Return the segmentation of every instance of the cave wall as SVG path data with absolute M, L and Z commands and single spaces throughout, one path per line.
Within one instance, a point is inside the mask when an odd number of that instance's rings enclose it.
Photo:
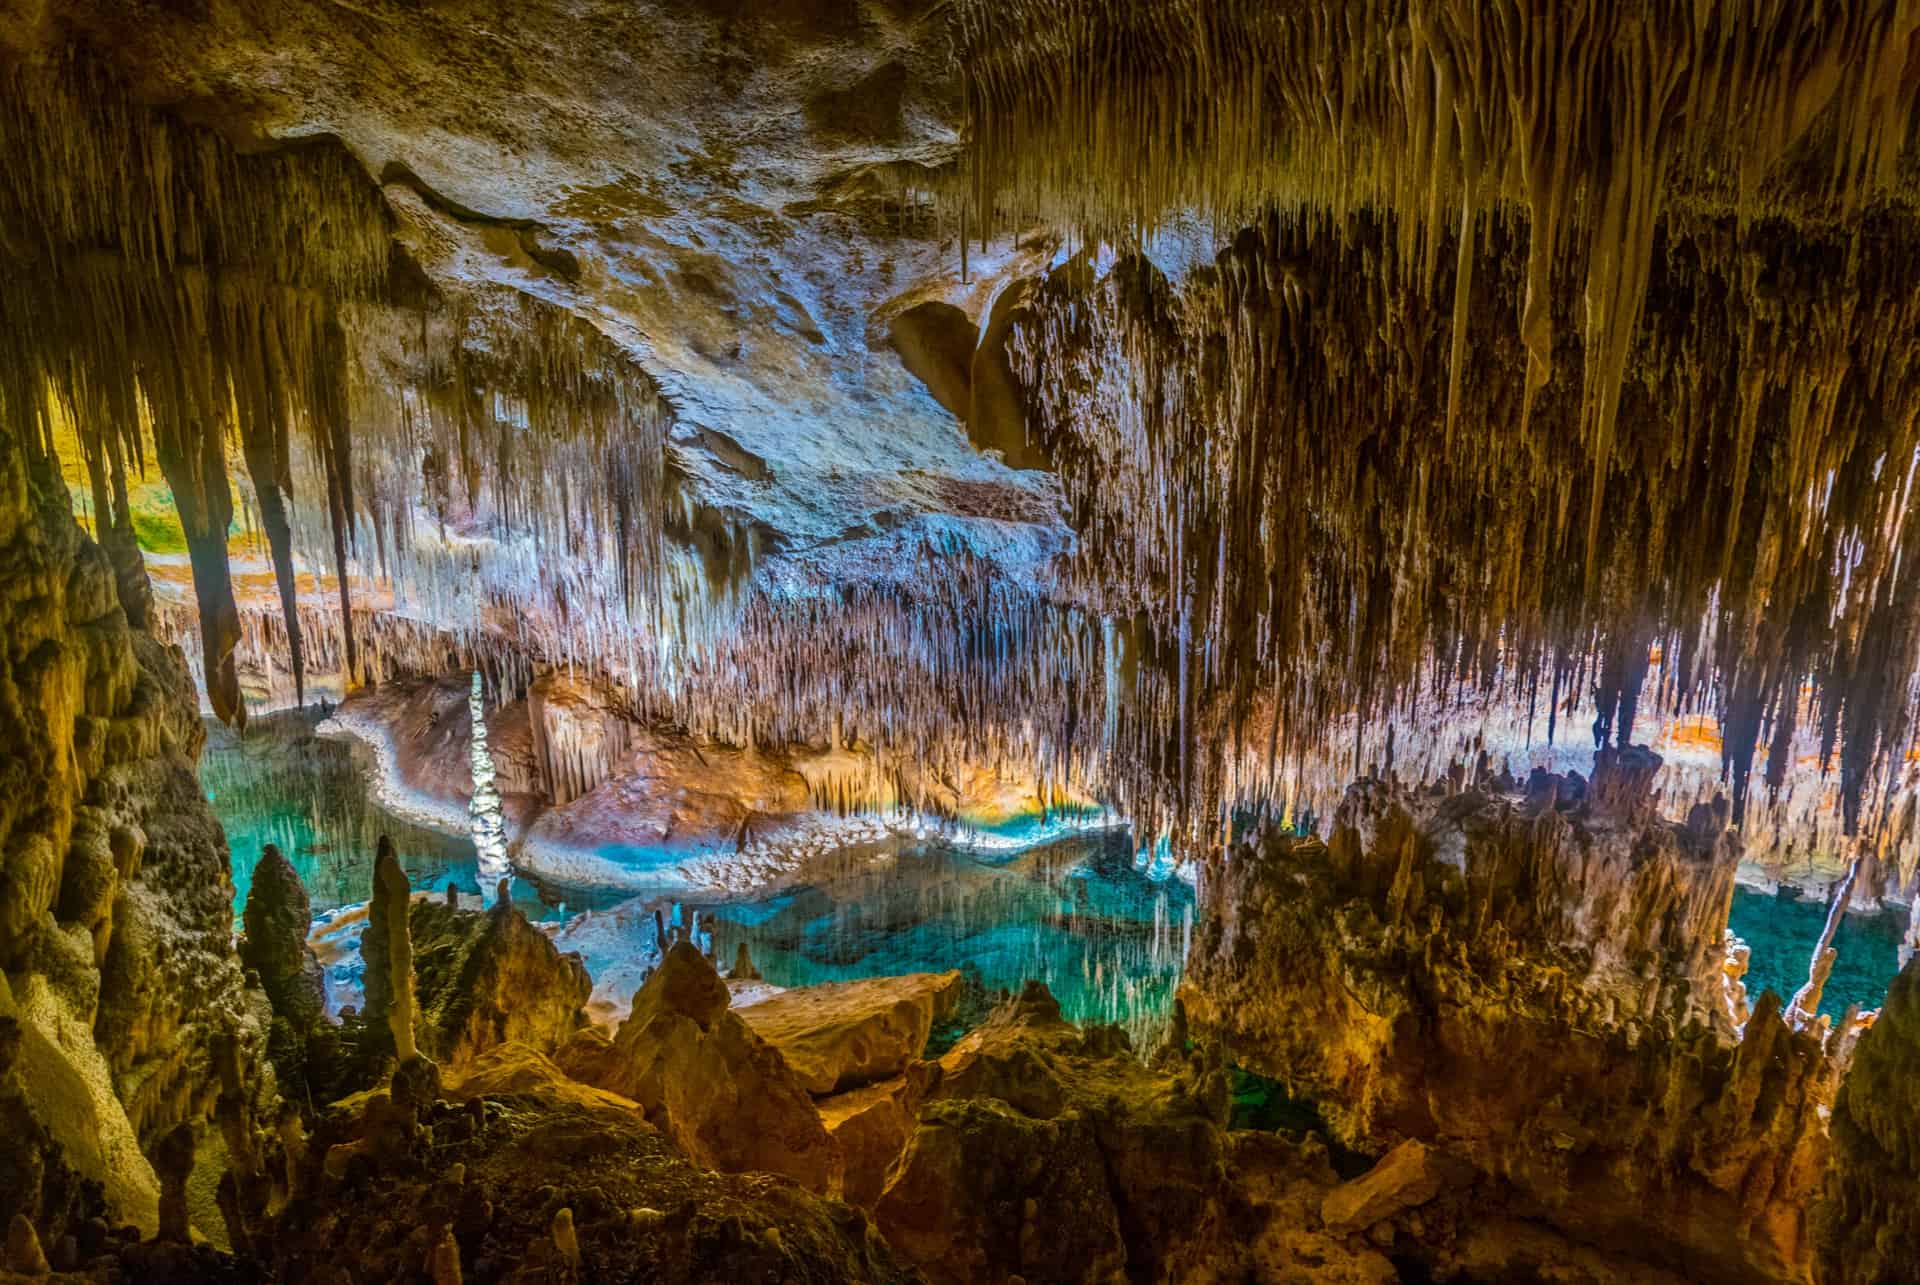
M 36 1213 L 47 1154 L 36 1165 L 18 1152 L 57 1145 L 74 1172 L 102 1183 L 115 1215 L 148 1229 L 155 1225 L 157 1184 L 142 1151 L 177 1124 L 206 1118 L 220 1094 L 215 1059 L 227 1040 L 236 1044 L 249 1097 L 270 1099 L 274 1086 L 261 1058 L 268 1015 L 264 996 L 244 976 L 233 949 L 228 846 L 197 781 L 196 764 L 206 736 L 182 658 L 130 625 L 108 555 L 76 523 L 56 470 L 26 433 L 11 423 L 0 436 L 0 833 L 0 1020 L 18 1023 L 13 1066 L 0 1066 L 0 1099 L 45 1131 L 9 1130 L 0 1147 L 11 1150 L 21 1208 Z

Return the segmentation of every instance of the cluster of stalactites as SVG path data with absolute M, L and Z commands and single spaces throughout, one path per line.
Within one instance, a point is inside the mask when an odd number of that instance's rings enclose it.
M 1174 794 L 1191 806 L 1220 796 L 1213 783 L 1259 700 L 1288 712 L 1272 751 L 1324 750 L 1342 715 L 1370 723 L 1454 687 L 1497 689 L 1552 716 L 1571 694 L 1598 697 L 1600 738 L 1628 743 L 1650 655 L 1660 652 L 1669 708 L 1715 708 L 1724 728 L 1727 775 L 1740 810 L 1762 736 L 1774 749 L 1764 780 L 1779 790 L 1799 717 L 1819 719 L 1821 761 L 1838 767 L 1849 833 L 1870 785 L 1898 767 L 1913 739 L 1920 600 L 1910 569 L 1920 554 L 1920 525 L 1911 521 L 1920 417 L 1920 236 L 1910 218 L 1881 212 L 1853 232 L 1804 233 L 1785 220 L 1673 219 L 1663 225 L 1650 286 L 1659 303 L 1635 336 L 1633 370 L 1621 389 L 1624 432 L 1597 458 L 1580 445 L 1581 390 L 1556 379 L 1529 400 L 1524 345 L 1505 324 L 1528 286 L 1498 237 L 1478 257 L 1461 422 L 1449 425 L 1450 353 L 1436 303 L 1404 274 L 1392 221 L 1361 217 L 1333 230 L 1315 216 L 1269 217 L 1220 255 L 1216 268 L 1172 284 L 1140 256 L 1124 257 L 1099 280 L 1084 258 L 1065 265 L 1038 292 L 1011 345 L 1031 403 L 1031 429 L 1057 460 L 1079 540 L 1070 593 L 1098 616 L 1138 619 L 1167 675 L 1170 710 L 1157 729 L 1182 755 Z M 1563 357 L 1579 353 L 1571 328 L 1560 329 Z M 1564 317 L 1578 307 L 1570 289 L 1555 300 Z
M 10 158 L 9 180 L 0 193 L 0 236 L 9 250 L 0 300 L 0 414 L 10 431 L 49 445 L 54 417 L 69 419 L 82 446 L 104 538 L 115 549 L 134 545 L 125 479 L 151 454 L 172 490 L 191 555 L 213 707 L 228 721 L 245 718 L 236 675 L 227 658 L 239 633 L 225 550 L 233 510 L 228 445 L 238 446 L 256 490 L 290 622 L 294 593 L 287 510 L 291 438 L 303 427 L 327 465 L 326 502 L 340 531 L 351 505 L 340 303 L 378 291 L 387 278 L 391 241 L 383 203 L 344 149 L 324 144 L 276 154 L 241 156 L 215 136 L 138 105 L 83 60 L 49 68 L 10 68 L 0 104 L 0 146 Z
M 1521 422 L 1556 369 L 1555 291 L 1578 282 L 1585 306 L 1576 324 L 1583 352 L 1577 441 L 1596 460 L 1609 455 L 1663 212 L 1678 209 L 1845 219 L 1872 197 L 1899 187 L 1920 81 L 1913 6 L 1882 0 L 1796 5 L 1765 0 L 1533 3 L 1528 0 L 1327 0 L 1283 6 L 1257 0 L 969 0 L 957 8 L 956 32 L 973 143 L 973 208 L 1035 213 L 1094 235 L 1147 232 L 1168 216 L 1192 210 L 1232 228 L 1277 203 L 1303 206 L 1335 226 L 1360 211 L 1392 211 L 1402 280 L 1437 293 L 1453 232 L 1448 429 L 1461 411 L 1477 240 L 1504 235 L 1525 258 L 1524 287 L 1511 310 L 1526 358 Z M 1597 541 L 1605 475 L 1596 472 L 1589 500 L 1588 553 Z
M 0 420 L 45 449 L 57 418 L 71 421 L 91 479 L 104 543 L 137 566 L 126 475 L 153 457 L 169 481 L 190 551 L 209 704 L 227 722 L 246 717 L 235 651 L 246 631 L 232 590 L 228 546 L 237 489 L 268 546 L 279 592 L 286 670 L 300 699 L 309 659 L 298 564 L 331 570 L 341 665 L 349 683 L 361 675 L 353 592 L 374 578 L 391 585 L 401 610 L 418 607 L 440 623 L 477 632 L 488 613 L 545 612 L 556 635 L 645 633 L 657 611 L 666 413 L 652 381 L 603 336 L 555 307 L 516 295 L 459 302 L 396 296 L 391 221 L 379 191 L 344 148 L 320 143 L 243 157 L 215 135 L 139 105 L 83 60 L 49 71 L 12 70 L 0 114 L 0 145 L 14 161 L 0 201 L 0 241 L 10 252 L 0 297 Z M 246 465 L 244 486 L 229 474 L 236 455 Z

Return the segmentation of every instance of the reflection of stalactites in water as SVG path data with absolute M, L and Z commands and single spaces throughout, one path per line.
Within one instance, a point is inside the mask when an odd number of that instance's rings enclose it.
M 472 786 L 470 806 L 472 836 L 477 855 L 480 891 L 483 904 L 490 907 L 497 897 L 500 880 L 511 878 L 512 872 L 507 856 L 501 802 L 495 779 L 495 765 L 489 750 L 485 713 L 482 675 L 476 670 L 472 673 L 468 704 L 471 724 L 470 743 L 470 763 Z
M 850 867 L 810 888 L 789 889 L 756 906 L 720 906 L 708 911 L 723 958 L 745 941 L 768 982 L 788 986 L 906 972 L 960 969 L 984 998 L 1001 991 L 1015 992 L 1030 977 L 1047 983 L 1074 1022 L 1119 1024 L 1139 1049 L 1150 1048 L 1166 1018 L 1179 979 L 1191 923 L 1192 893 L 1184 883 L 1152 884 L 1134 871 L 1128 860 L 1130 839 L 1120 835 L 1072 839 L 1000 866 L 990 865 L 944 842 L 905 848 L 883 867 Z M 1173 935 L 1176 904 L 1182 921 L 1181 940 Z

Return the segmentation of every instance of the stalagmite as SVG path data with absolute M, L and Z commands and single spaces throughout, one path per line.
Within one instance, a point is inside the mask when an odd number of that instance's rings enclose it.
M 1845 877 L 1834 890 L 1822 932 L 1812 951 L 1807 982 L 1794 994 L 1785 1016 L 1791 1025 L 1804 1026 L 1815 1021 L 1822 994 L 1839 954 L 1831 945 L 1842 918 L 1848 909 L 1854 882 L 1858 874 L 1862 858 L 1857 854 Z
M 480 885 L 483 891 L 510 877 L 500 796 L 495 780 L 495 766 L 488 747 L 482 676 L 477 670 L 471 676 L 469 700 L 472 791 L 469 805 L 473 840 L 477 855 Z M 449 884 L 449 897 L 457 897 L 457 892 Z
M 8 1271 L 31 1277 L 47 1276 L 53 1271 L 44 1253 L 34 1226 L 23 1213 L 15 1212 L 10 1216 L 5 1245 L 5 1266 Z
M 551 1235 L 557 1261 L 568 1279 L 576 1279 L 581 1268 L 581 1253 L 571 1208 L 563 1207 L 554 1214 L 551 1227 Z
M 451 1227 L 443 1227 L 434 1241 L 430 1255 L 429 1275 L 433 1285 L 462 1285 L 463 1279 L 459 1247 Z
M 196 1129 L 192 1123 L 181 1123 L 162 1136 L 151 1157 L 161 1185 L 159 1205 L 158 1239 L 163 1242 L 185 1245 L 191 1241 L 187 1188 L 194 1166 L 197 1144 Z
M 367 932 L 368 950 L 383 955 L 385 981 L 384 1014 L 377 1015 L 370 972 L 368 991 L 368 1019 L 376 1020 L 383 1015 L 392 1039 L 396 1058 L 403 1066 L 416 1056 L 413 957 L 409 927 L 410 885 L 389 838 L 380 836 L 374 870 L 373 896 Z
M 285 1163 L 284 1177 L 286 1198 L 289 1202 L 303 1198 L 309 1191 L 308 1173 L 310 1154 L 304 1123 L 297 1106 L 291 1100 L 282 1103 L 277 1132 L 284 1153 Z

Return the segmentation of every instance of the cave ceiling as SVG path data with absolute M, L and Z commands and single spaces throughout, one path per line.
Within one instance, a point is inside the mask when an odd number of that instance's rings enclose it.
M 1420 702 L 1497 701 L 1627 742 L 1640 704 L 1716 718 L 1736 814 L 1761 773 L 1771 803 L 1805 756 L 1851 831 L 1904 826 L 1920 633 L 1911 491 L 1916 443 L 1913 103 L 1920 86 L 1920 12 L 1905 4 L 1135 4 L 1109 0 L 582 3 L 9 3 L 0 12 L 15 90 L 6 138 L 26 177 L 4 207 L 9 243 L 44 237 L 56 270 L 12 305 L 14 399 L 55 386 L 83 436 L 146 416 L 157 447 L 205 483 L 200 525 L 223 533 L 220 446 L 176 425 L 221 421 L 271 535 L 271 477 L 306 475 L 278 546 L 427 632 L 451 620 L 629 682 L 653 711 L 731 738 L 861 736 L 925 757 L 955 747 L 1096 787 L 1149 826 L 1203 834 L 1235 805 L 1275 795 L 1281 762 L 1337 748 L 1342 772 L 1393 757 L 1395 717 L 1421 732 Z M 192 571 L 215 711 L 244 712 L 229 658 L 256 603 L 232 601 L 224 550 L 193 549 Z M 217 336 L 213 373 L 159 379 L 155 354 L 195 326 Z M 482 566 L 480 509 L 534 537 Z M 49 157 L 117 154 L 123 127 L 147 144 L 56 184 Z M 64 320 L 77 290 L 131 319 L 102 330 Z M 100 497 L 138 440 L 89 449 Z M 326 595 L 281 577 L 288 629 Z M 397 597 L 381 581 L 410 557 L 418 585 Z M 481 605 L 455 608 L 463 577 L 484 585 Z

